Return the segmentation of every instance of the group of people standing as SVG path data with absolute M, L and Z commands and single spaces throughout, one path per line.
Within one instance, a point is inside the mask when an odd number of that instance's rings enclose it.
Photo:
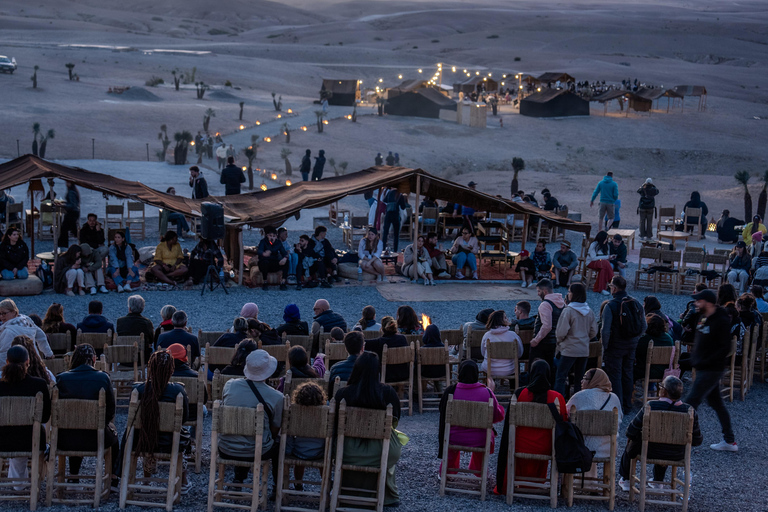
M 300 170 L 303 181 L 318 181 L 322 179 L 324 168 L 326 161 L 324 149 L 319 150 L 318 155 L 315 159 L 314 167 L 312 163 L 311 149 L 307 149 L 301 161 Z

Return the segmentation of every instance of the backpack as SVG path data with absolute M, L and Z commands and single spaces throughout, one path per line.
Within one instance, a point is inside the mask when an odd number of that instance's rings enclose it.
M 622 299 L 619 305 L 618 312 L 618 331 L 621 337 L 627 339 L 639 336 L 642 332 L 642 323 L 645 314 L 643 308 L 638 301 L 631 297 L 627 296 Z
M 590 470 L 595 452 L 588 449 L 585 444 L 583 435 L 578 427 L 568 421 L 563 420 L 561 416 L 558 412 L 554 404 L 550 403 L 546 405 L 548 406 L 552 415 L 556 422 L 554 443 L 555 447 L 555 458 L 558 472 L 566 474 L 583 473 Z
M 45 261 L 41 261 L 40 265 L 38 267 L 35 272 L 36 276 L 40 279 L 45 289 L 53 287 L 53 272 L 50 267 Z

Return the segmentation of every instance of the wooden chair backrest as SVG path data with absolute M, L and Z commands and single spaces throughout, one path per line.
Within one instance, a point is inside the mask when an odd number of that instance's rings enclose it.
M 578 411 L 575 407 L 571 407 L 569 419 L 573 423 L 579 428 L 584 436 L 610 436 L 616 438 L 618 430 L 618 409 L 614 407 L 612 410 L 588 410 Z
M 374 339 L 381 337 L 381 332 L 378 330 L 365 330 L 367 331 L 362 331 L 363 336 L 365 340 Z
M 687 224 L 693 224 L 688 222 L 688 218 L 692 217 L 698 219 L 697 224 L 700 224 L 702 221 L 702 208 L 685 207 L 684 212 Z
M 489 340 L 486 345 L 487 356 L 489 359 L 502 360 L 512 360 L 517 359 L 521 356 L 518 352 L 518 345 L 516 341 L 510 342 L 503 341 L 493 342 Z
M 405 337 L 407 342 L 410 343 L 414 343 L 422 341 L 422 335 L 414 334 L 405 334 L 404 337 Z
M 683 267 L 687 267 L 687 265 L 692 264 L 700 265 L 703 263 L 705 254 L 700 251 L 694 251 L 690 249 L 697 249 L 695 248 L 686 248 L 682 255 L 682 263 Z
M 78 328 L 77 335 L 77 344 L 91 344 L 95 350 L 102 350 L 105 345 L 111 343 L 114 335 L 110 329 L 107 333 L 84 333 Z
M 285 401 L 290 402 L 290 398 L 295 390 L 302 384 L 311 382 L 317 384 L 321 389 L 326 390 L 328 389 L 328 381 L 326 377 L 312 378 L 293 378 L 291 370 L 288 370 L 285 375 L 283 386 L 283 392 L 286 397 Z M 326 372 L 325 376 L 329 377 L 331 373 Z
M 663 263 L 671 263 L 673 268 L 678 268 L 681 260 L 681 252 L 679 251 L 662 250 L 659 259 Z
M 673 217 L 673 218 L 677 215 L 676 206 L 672 206 L 674 207 L 659 207 L 658 212 L 658 214 L 659 218 L 664 217 Z
M 534 336 L 534 332 L 533 329 L 525 329 L 523 330 L 517 330 L 516 332 L 520 338 L 524 346 L 529 345 Z
M 333 343 L 330 341 L 326 341 L 325 346 L 325 352 L 326 360 L 325 358 L 326 368 L 330 369 L 331 363 L 345 360 L 349 355 L 346 349 L 346 346 L 342 343 Z
M 333 393 L 333 397 L 335 397 L 338 392 L 338 391 L 347 386 L 347 381 L 343 381 L 339 378 L 341 377 L 336 377 L 334 381 Z
M 8 396 L 0 397 L 0 427 L 19 426 L 29 426 L 42 421 L 43 405 L 43 396 L 40 391 L 35 397 L 16 397 Z
M 478 330 L 472 329 L 470 326 L 468 334 L 468 348 L 477 348 L 481 347 L 483 337 L 488 330 L 482 329 Z
M 107 216 L 118 215 L 123 215 L 124 211 L 124 206 L 123 204 L 119 204 L 115 205 L 116 204 L 108 205 L 110 204 L 106 205 L 106 214 Z
M 213 346 L 218 339 L 227 332 L 220 332 L 216 331 L 206 332 L 200 329 L 198 332 L 198 342 L 201 347 L 209 345 Z
M 589 354 L 588 358 L 598 358 L 597 368 L 601 367 L 603 348 L 601 341 L 589 342 Z
M 414 362 L 415 347 L 413 341 L 406 347 L 389 347 L 385 345 L 382 352 L 382 366 L 390 365 L 410 363 Z
M 448 346 L 457 346 L 463 343 L 463 329 L 447 329 L 445 330 L 441 330 L 441 336 L 444 342 Z
M 654 346 L 653 341 L 650 341 L 648 345 L 646 360 L 646 365 L 659 365 L 663 364 L 668 365 L 671 357 L 673 358 L 673 368 L 677 368 L 680 354 L 680 342 L 676 341 L 674 346 Z M 672 356 L 672 352 L 674 349 L 674 356 Z
M 638 262 L 639 266 L 643 266 L 643 260 L 651 260 L 652 263 L 658 261 L 661 255 L 661 250 L 657 248 L 651 247 L 641 247 Z
M 144 347 L 144 334 L 142 333 L 138 336 L 121 336 L 119 335 L 114 337 L 113 345 L 130 345 L 137 344 L 138 348 Z
M 493 427 L 494 402 L 491 398 L 486 402 L 458 400 L 454 400 L 454 394 L 449 394 L 445 419 L 445 423 L 451 426 L 470 428 L 489 429 Z
M 449 364 L 449 346 L 439 347 L 421 347 L 419 343 L 417 343 L 417 348 L 418 356 L 417 361 L 420 366 L 441 365 Z
M 104 345 L 104 351 L 102 355 L 108 365 L 125 364 L 129 364 L 138 365 L 138 355 L 139 353 L 137 344 L 133 343 L 132 345 Z
M 705 267 L 711 264 L 716 268 L 720 265 L 724 271 L 729 262 L 727 254 L 706 254 L 704 257 L 704 263 Z
M 59 392 L 58 388 L 54 388 L 51 399 L 51 428 L 83 430 L 103 430 L 106 425 L 106 394 L 104 389 L 99 390 L 99 398 L 95 400 L 69 399 L 63 399 L 59 398 Z
M 277 345 L 266 345 L 262 346 L 261 340 L 258 340 L 258 348 L 263 350 L 267 352 L 271 356 L 276 358 L 278 362 L 284 362 L 286 366 L 286 370 L 290 369 L 290 364 L 288 356 L 291 347 L 290 342 L 286 341 L 285 344 Z
M 390 438 L 393 419 L 392 408 L 392 404 L 388 405 L 386 410 L 371 409 L 346 406 L 346 401 L 342 400 L 339 409 L 338 430 L 338 434 L 353 438 L 387 440 Z
M 62 351 L 69 352 L 72 348 L 72 344 L 71 335 L 70 331 L 65 333 L 50 333 L 46 335 L 50 347 L 52 351 Z
M 56 376 L 70 369 L 70 360 L 63 358 L 56 358 L 52 359 L 48 359 L 43 361 L 47 369 Z
M 206 343 L 206 348 L 205 357 L 207 366 L 214 365 L 228 365 L 231 361 L 237 351 L 237 347 L 213 347 Z
M 433 220 L 436 222 L 439 216 L 439 209 L 435 207 L 424 207 L 422 211 L 422 222 L 425 220 Z
M 263 437 L 264 419 L 264 407 L 262 403 L 258 404 L 256 408 L 247 407 L 222 406 L 220 400 L 215 400 L 213 407 L 212 431 L 220 435 L 232 435 L 256 438 Z
M 213 401 L 220 400 L 223 398 L 223 389 L 227 381 L 244 377 L 236 375 L 222 375 L 219 370 L 215 370 L 211 383 L 211 395 L 210 399 Z
M 129 216 L 130 216 L 130 212 L 145 212 L 145 207 L 144 203 L 138 202 L 134 202 L 128 201 L 127 204 L 127 211 L 129 212 Z
M 296 404 L 291 404 L 289 399 L 285 399 L 282 418 L 281 433 L 290 436 L 295 436 L 307 438 L 331 438 L 333 434 L 334 422 L 335 401 L 331 400 L 329 404 L 320 406 L 304 406 Z
M 171 376 L 171 382 L 183 384 L 190 404 L 197 404 L 200 406 L 204 405 L 205 401 L 205 382 L 199 377 L 183 377 Z M 192 420 L 195 418 L 189 418 Z
M 351 226 L 355 228 L 364 228 L 368 226 L 368 216 L 359 216 L 351 215 L 349 221 Z
M 309 335 L 285 335 L 284 339 L 289 343 L 291 347 L 296 346 L 301 346 L 305 348 L 308 352 L 311 350 L 312 340 Z
M 645 404 L 642 433 L 643 441 L 647 440 L 651 443 L 661 443 L 675 445 L 682 445 L 691 444 L 692 439 L 694 416 L 693 407 L 688 407 L 688 412 L 656 411 L 652 410 L 649 404 Z
M 509 409 L 509 424 L 518 427 L 527 427 L 547 429 L 554 429 L 555 425 L 555 421 L 547 405 L 533 402 L 518 402 L 512 399 Z
M 159 409 L 158 432 L 172 433 L 180 431 L 182 427 L 183 401 L 183 396 L 179 392 L 174 403 L 166 402 L 159 402 Z M 137 390 L 133 390 L 129 406 L 127 425 L 131 425 L 136 429 L 141 429 L 141 409 Z

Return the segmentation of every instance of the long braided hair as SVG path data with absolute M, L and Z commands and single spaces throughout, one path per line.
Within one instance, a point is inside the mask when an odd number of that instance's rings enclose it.
M 141 420 L 138 442 L 138 453 L 154 453 L 158 438 L 159 415 L 160 417 L 159 403 L 174 371 L 174 364 L 173 359 L 169 352 L 162 350 L 152 354 L 148 362 L 147 375 L 148 375 L 143 394 L 140 400 Z
M 47 384 L 51 384 L 51 378 L 41 358 L 38 353 L 34 343 L 32 339 L 25 335 L 20 335 L 13 338 L 12 342 L 12 346 L 16 346 L 21 345 L 26 349 L 29 355 L 29 367 L 26 374 L 43 379 Z
M 76 368 L 84 364 L 88 364 L 89 366 L 93 366 L 93 358 L 97 355 L 92 345 L 85 343 L 77 345 L 77 346 L 71 358 L 70 365 L 70 369 Z

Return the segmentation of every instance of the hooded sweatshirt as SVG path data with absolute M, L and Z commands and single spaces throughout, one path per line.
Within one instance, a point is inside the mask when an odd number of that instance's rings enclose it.
M 83 321 L 77 324 L 77 328 L 84 333 L 105 333 L 110 330 L 114 333 L 115 329 L 114 325 L 104 316 L 99 314 L 90 314 L 84 318 Z
M 561 293 L 552 293 L 545 296 L 538 309 L 538 317 L 541 323 L 541 327 L 531 342 L 533 347 L 546 339 L 554 338 L 549 333 L 556 327 L 558 323 L 557 319 L 553 322 L 553 312 L 552 303 L 556 308 L 561 309 L 565 307 L 565 303 Z M 556 317 L 559 315 L 554 315 Z
M 618 198 L 619 194 L 618 187 L 612 177 L 606 175 L 597 185 L 591 197 L 591 201 L 594 202 L 599 193 L 600 197 L 599 203 L 614 204 Z
M 483 359 L 480 370 L 488 373 L 487 346 L 488 343 L 499 342 L 512 342 L 516 341 L 518 345 L 518 356 L 522 355 L 524 348 L 521 340 L 518 335 L 507 326 L 503 326 L 488 331 L 483 337 L 481 344 L 481 351 Z M 496 376 L 503 376 L 514 375 L 516 370 L 514 360 L 504 360 L 494 359 L 492 362 L 492 370 L 491 375 Z
M 577 302 L 571 302 L 562 312 L 556 328 L 557 346 L 556 352 L 564 356 L 573 357 L 589 357 L 589 343 L 597 334 L 597 321 L 594 313 L 589 307 L 587 303 Z

